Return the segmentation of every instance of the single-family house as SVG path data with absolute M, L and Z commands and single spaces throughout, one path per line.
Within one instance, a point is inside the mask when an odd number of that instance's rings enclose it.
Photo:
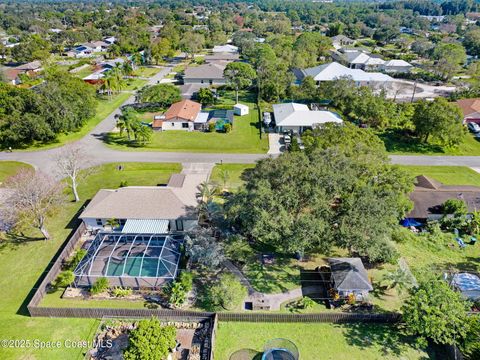
M 214 53 L 210 55 L 206 55 L 204 58 L 207 63 L 211 62 L 222 61 L 231 62 L 238 61 L 240 57 L 238 53 L 231 53 L 225 52 L 227 53 L 222 53 L 218 52 L 220 53 Z
M 119 188 L 115 190 L 109 189 L 100 189 L 81 214 L 80 218 L 89 230 L 106 230 L 112 227 L 109 220 L 115 219 L 122 232 L 129 233 L 154 233 L 163 234 L 175 231 L 189 231 L 198 224 L 198 215 L 194 208 L 197 204 L 194 192 L 187 189 L 184 184 L 185 180 L 175 179 L 168 186 L 136 186 Z M 186 175 L 178 174 L 184 177 Z
M 116 42 L 116 38 L 114 36 L 110 36 L 110 37 L 103 38 L 105 39 L 103 41 L 109 45 L 111 45 L 115 43 Z
M 238 53 L 239 49 L 238 47 L 230 44 L 225 44 L 227 45 L 220 45 L 214 46 L 214 48 L 212 50 L 213 53 Z
M 190 100 L 185 99 L 179 102 L 172 104 L 168 110 L 163 115 L 155 116 L 152 125 L 153 130 L 159 130 L 163 131 L 172 130 L 178 130 L 189 131 L 198 130 L 204 127 L 208 120 L 208 113 L 201 112 L 201 104 Z
M 352 39 L 344 35 L 337 35 L 333 37 L 332 38 L 332 45 L 337 49 L 341 48 L 345 46 L 352 46 L 355 44 L 355 40 Z
M 329 111 L 317 110 L 311 110 L 306 104 L 292 103 L 285 103 L 283 104 L 274 104 L 273 107 L 274 118 L 277 132 L 292 131 L 299 134 L 308 129 L 311 129 L 315 127 L 329 122 L 341 124 L 343 121 L 338 114 Z
M 463 99 L 457 100 L 457 104 L 460 108 L 463 114 L 463 123 L 465 124 L 473 122 L 480 124 L 480 98 L 472 98 L 470 99 Z
M 373 71 L 380 70 L 385 62 L 385 61 L 378 56 L 374 56 L 364 51 L 357 49 L 342 48 L 338 51 L 332 53 L 332 58 L 337 61 L 346 66 L 353 69 L 360 69 L 368 71 Z
M 448 186 L 422 175 L 417 177 L 414 191 L 410 195 L 410 199 L 414 205 L 413 210 L 408 213 L 406 217 L 422 221 L 431 220 L 437 220 L 443 216 L 443 205 L 447 200 L 454 199 L 459 199 L 464 201 L 467 206 L 468 211 L 472 212 L 480 209 L 480 187 L 474 186 Z
M 93 56 L 94 50 L 90 47 L 85 45 L 81 45 L 76 47 L 72 50 L 68 52 L 67 51 L 67 56 L 71 57 L 80 58 L 84 58 Z
M 328 260 L 331 271 L 331 284 L 333 289 L 338 293 L 341 298 L 346 298 L 351 295 L 353 295 L 357 301 L 364 301 L 368 299 L 369 292 L 373 290 L 373 288 L 369 280 L 367 272 L 360 258 L 329 258 Z
M 389 75 L 378 72 L 367 72 L 360 69 L 351 69 L 337 62 L 323 64 L 312 68 L 294 70 L 294 73 L 297 78 L 297 82 L 301 82 L 306 76 L 311 76 L 318 84 L 325 81 L 333 81 L 344 78 L 351 79 L 358 86 L 389 87 L 395 80 L 391 77 Z
M 388 73 L 406 73 L 410 72 L 413 66 L 409 63 L 403 60 L 399 59 L 393 59 L 385 62 L 384 63 L 382 67 L 383 70 Z
M 22 74 L 27 74 L 31 76 L 34 76 L 44 69 L 42 67 L 41 61 L 37 60 L 27 63 L 14 67 L 6 67 L 2 69 L 4 75 L 8 82 L 14 85 L 17 85 L 21 83 L 20 76 Z
M 222 85 L 227 84 L 223 73 L 229 61 L 215 61 L 198 66 L 192 67 L 187 68 L 184 73 L 183 80 L 184 84 L 200 84 L 204 86 L 202 87 L 207 87 L 211 85 Z

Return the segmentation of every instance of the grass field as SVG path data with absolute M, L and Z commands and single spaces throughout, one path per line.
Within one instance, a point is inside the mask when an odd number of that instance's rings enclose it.
M 15 174 L 18 170 L 23 169 L 32 169 L 32 166 L 28 164 L 20 162 L 12 161 L 0 161 L 0 185 L 7 178 Z
M 137 90 L 139 89 L 146 85 L 148 81 L 147 80 L 139 79 L 127 79 L 125 88 L 122 90 L 129 91 Z
M 470 168 L 461 166 L 409 166 L 401 165 L 399 166 L 414 176 L 423 175 L 430 177 L 447 185 L 469 185 L 480 186 L 480 174 Z
M 92 66 L 85 66 L 87 67 L 83 68 L 77 72 L 70 73 L 73 75 L 77 77 L 82 79 L 93 73 L 94 69 L 94 67 Z
M 250 112 L 247 116 L 235 117 L 232 131 L 228 134 L 216 132 L 214 133 L 194 131 L 190 132 L 182 131 L 174 131 L 154 132 L 151 142 L 143 147 L 131 147 L 125 137 L 121 137 L 118 133 L 111 133 L 105 140 L 108 145 L 119 150 L 134 150 L 139 151 L 152 150 L 156 151 L 189 152 L 224 153 L 266 153 L 268 149 L 268 137 L 264 134 L 260 140 L 260 135 L 258 119 L 258 112 L 251 95 L 250 98 L 243 98 L 241 102 L 250 106 Z M 228 93 L 220 105 L 231 105 L 233 109 L 234 100 L 231 93 Z
M 243 180 L 241 178 L 242 173 L 247 169 L 251 169 L 256 165 L 252 164 L 228 164 L 227 163 L 220 165 L 216 165 L 213 169 L 210 179 L 213 182 L 215 182 L 223 186 L 223 182 L 220 176 L 222 170 L 227 172 L 228 174 L 227 188 L 231 190 L 239 187 L 243 184 Z
M 434 144 L 424 144 L 419 142 L 415 139 L 403 136 L 393 131 L 378 134 L 383 141 L 388 152 L 392 154 L 405 155 L 443 155 L 466 156 L 471 156 L 480 155 L 480 139 L 475 139 L 471 133 L 465 134 L 464 140 L 458 147 L 452 148 L 443 148 Z
M 96 172 L 88 177 L 86 181 L 79 186 L 81 202 L 77 203 L 69 202 L 52 217 L 48 219 L 47 225 L 52 237 L 50 241 L 38 240 L 39 233 L 35 232 L 25 232 L 29 239 L 12 239 L 0 241 L 0 290 L 2 294 L 2 305 L 0 309 L 0 339 L 38 339 L 45 341 L 72 339 L 73 340 L 91 340 L 99 321 L 92 319 L 65 319 L 31 318 L 27 315 L 26 307 L 33 288 L 63 242 L 67 239 L 68 235 L 75 227 L 77 213 L 84 205 L 86 200 L 90 198 L 101 188 L 117 188 L 121 181 L 127 181 L 129 185 L 153 185 L 166 182 L 171 174 L 181 170 L 180 164 L 132 163 L 122 163 L 124 170 L 120 171 L 116 170 L 116 164 L 109 164 L 98 167 Z M 88 349 L 68 349 L 62 345 L 60 349 L 50 350 L 12 348 L 0 350 L 0 359 L 83 359 L 83 351 Z
M 233 352 L 243 349 L 251 349 L 261 353 L 267 341 L 277 338 L 284 338 L 293 342 L 298 348 L 300 355 L 300 359 L 312 360 L 316 359 L 335 360 L 341 360 L 360 359 L 364 360 L 393 359 L 407 359 L 412 360 L 429 358 L 425 351 L 415 349 L 411 344 L 411 339 L 402 336 L 397 328 L 376 324 L 372 325 L 354 324 L 335 325 L 331 324 L 266 323 L 220 322 L 218 328 L 215 349 L 215 359 L 228 360 Z
M 135 75 L 139 76 L 140 77 L 151 77 L 155 75 L 161 70 L 160 68 L 150 67 L 141 66 L 135 70 Z
M 60 134 L 57 139 L 57 140 L 46 144 L 44 143 L 37 143 L 21 150 L 25 151 L 44 150 L 61 146 L 65 144 L 79 140 L 86 135 L 98 125 L 103 120 L 132 95 L 129 93 L 119 93 L 121 94 L 114 95 L 111 100 L 107 99 L 102 99 L 98 101 L 96 115 L 87 121 L 86 123 L 79 131 L 66 134 Z

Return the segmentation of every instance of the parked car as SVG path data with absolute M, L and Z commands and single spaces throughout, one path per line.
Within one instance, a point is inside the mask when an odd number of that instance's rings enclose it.
M 263 121 L 266 126 L 269 126 L 271 122 L 271 114 L 268 112 L 264 112 L 263 115 Z
M 467 124 L 467 126 L 470 131 L 474 133 L 479 133 L 480 131 L 480 127 L 477 123 L 471 122 Z

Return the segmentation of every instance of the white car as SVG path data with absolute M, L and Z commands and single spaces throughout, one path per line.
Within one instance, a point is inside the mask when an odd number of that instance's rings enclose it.
M 471 122 L 467 124 L 467 126 L 470 131 L 474 133 L 479 133 L 480 131 L 480 127 L 477 123 Z
M 268 126 L 271 122 L 271 114 L 268 112 L 264 112 L 263 115 L 263 121 L 266 126 Z

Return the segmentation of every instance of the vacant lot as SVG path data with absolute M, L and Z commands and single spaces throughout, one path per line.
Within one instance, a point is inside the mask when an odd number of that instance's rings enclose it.
M 130 185 L 153 185 L 166 182 L 171 174 L 180 171 L 180 164 L 125 163 L 123 172 L 116 170 L 116 164 L 109 164 L 98 167 L 96 172 L 88 177 L 79 187 L 81 202 L 77 203 L 67 202 L 62 209 L 49 219 L 47 225 L 53 239 L 47 241 L 39 239 L 39 233 L 33 230 L 25 231 L 25 237 L 19 238 L 9 238 L 0 242 L 0 290 L 3 295 L 0 313 L 0 339 L 39 339 L 43 341 L 50 341 L 57 340 L 62 342 L 66 339 L 77 340 L 91 340 L 99 323 L 92 319 L 63 319 L 29 318 L 26 307 L 35 285 L 62 244 L 77 224 L 76 216 L 85 203 L 89 199 L 101 188 L 117 188 L 121 181 L 125 181 Z M 78 359 L 83 358 L 83 352 L 88 349 L 68 349 L 63 346 L 59 349 L 54 350 L 22 349 L 0 349 L 0 359 L 6 359 Z
M 251 349 L 262 353 L 264 344 L 271 339 L 284 338 L 294 342 L 298 348 L 301 359 L 349 360 L 354 359 L 370 360 L 385 359 L 424 359 L 428 356 L 426 352 L 414 349 L 410 343 L 411 339 L 401 336 L 399 330 L 395 328 L 377 324 L 373 325 L 349 324 L 341 325 L 313 323 L 309 324 L 287 323 L 249 323 L 221 322 L 218 327 L 215 351 L 215 359 L 228 360 L 232 353 L 241 349 Z

